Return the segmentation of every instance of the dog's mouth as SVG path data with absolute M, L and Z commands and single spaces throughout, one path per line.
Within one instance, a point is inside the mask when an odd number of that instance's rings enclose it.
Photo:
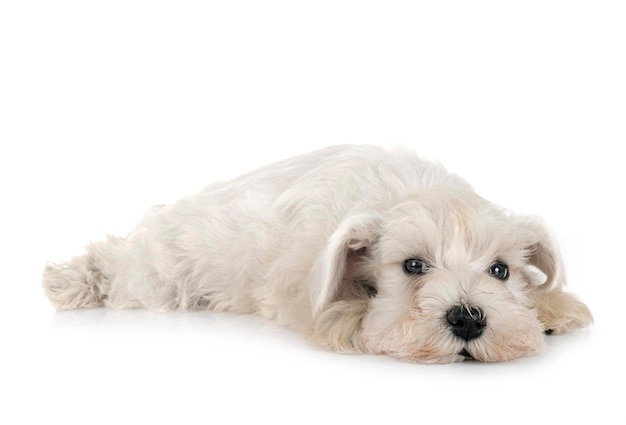
M 464 360 L 474 360 L 473 356 L 464 348 L 457 354 L 464 357 Z

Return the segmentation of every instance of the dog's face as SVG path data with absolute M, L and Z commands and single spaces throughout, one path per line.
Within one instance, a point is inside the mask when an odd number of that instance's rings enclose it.
M 539 309 L 534 300 L 536 292 L 560 286 L 562 277 L 559 254 L 545 229 L 531 219 L 509 215 L 475 195 L 446 189 L 432 189 L 413 194 L 387 213 L 350 217 L 331 239 L 325 255 L 320 287 L 313 290 L 315 305 L 319 313 L 334 303 L 344 303 L 342 308 L 350 311 L 350 302 L 362 307 L 352 317 L 346 316 L 344 325 L 336 314 L 337 326 L 356 327 L 355 318 L 360 314 L 360 339 L 351 341 L 370 352 L 387 354 L 412 361 L 442 363 L 461 361 L 468 357 L 483 361 L 508 360 L 540 351 L 545 343 L 545 324 L 541 322 Z M 341 338 L 342 332 L 336 331 L 337 338 Z

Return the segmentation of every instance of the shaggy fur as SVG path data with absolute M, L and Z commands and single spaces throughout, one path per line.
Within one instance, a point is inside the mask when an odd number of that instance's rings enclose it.
M 171 204 L 153 207 L 129 235 L 89 244 L 86 253 L 63 264 L 48 264 L 43 275 L 44 290 L 56 309 L 107 307 L 119 309 L 146 308 L 158 311 L 179 310 L 215 310 L 258 314 L 296 330 L 320 345 L 339 351 L 385 354 L 411 361 L 445 363 L 472 358 L 483 361 L 503 361 L 538 352 L 545 347 L 544 332 L 556 333 L 586 326 L 592 321 L 589 309 L 563 288 L 565 276 L 559 252 L 551 235 L 537 218 L 512 214 L 479 197 L 464 180 L 404 149 L 385 150 L 369 146 L 336 146 L 282 161 L 226 182 L 212 184 L 200 193 Z M 406 259 L 416 259 L 423 268 L 414 273 L 406 270 Z M 477 330 L 471 336 L 463 325 Z

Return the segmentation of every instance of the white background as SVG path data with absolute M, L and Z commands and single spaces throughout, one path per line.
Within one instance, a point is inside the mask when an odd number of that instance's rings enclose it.
M 2 268 L 0 307 L 0 423 L 119 424 L 123 423 L 339 423 L 624 424 L 625 335 L 624 156 L 626 105 L 626 17 L 623 2 L 589 1 L 344 2 L 340 1 L 50 1 L 6 0 L 0 3 L 0 241 Z M 568 270 L 569 285 L 592 309 L 596 322 L 589 330 L 549 338 L 549 349 L 540 356 L 499 364 L 415 365 L 377 356 L 350 356 L 320 351 L 285 329 L 252 317 L 213 313 L 165 314 L 97 310 L 55 313 L 40 289 L 40 273 L 46 261 L 66 259 L 81 252 L 81 246 L 108 233 L 125 235 L 149 205 L 167 202 L 276 159 L 336 143 L 403 144 L 440 161 L 472 182 L 479 193 L 516 211 L 543 215 L 559 239 Z

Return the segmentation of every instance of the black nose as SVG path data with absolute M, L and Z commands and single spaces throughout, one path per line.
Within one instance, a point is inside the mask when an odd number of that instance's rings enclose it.
M 453 334 L 467 341 L 479 337 L 482 333 L 486 324 L 485 318 L 482 310 L 476 307 L 466 307 L 458 305 L 448 310 L 446 318 L 452 330 Z

